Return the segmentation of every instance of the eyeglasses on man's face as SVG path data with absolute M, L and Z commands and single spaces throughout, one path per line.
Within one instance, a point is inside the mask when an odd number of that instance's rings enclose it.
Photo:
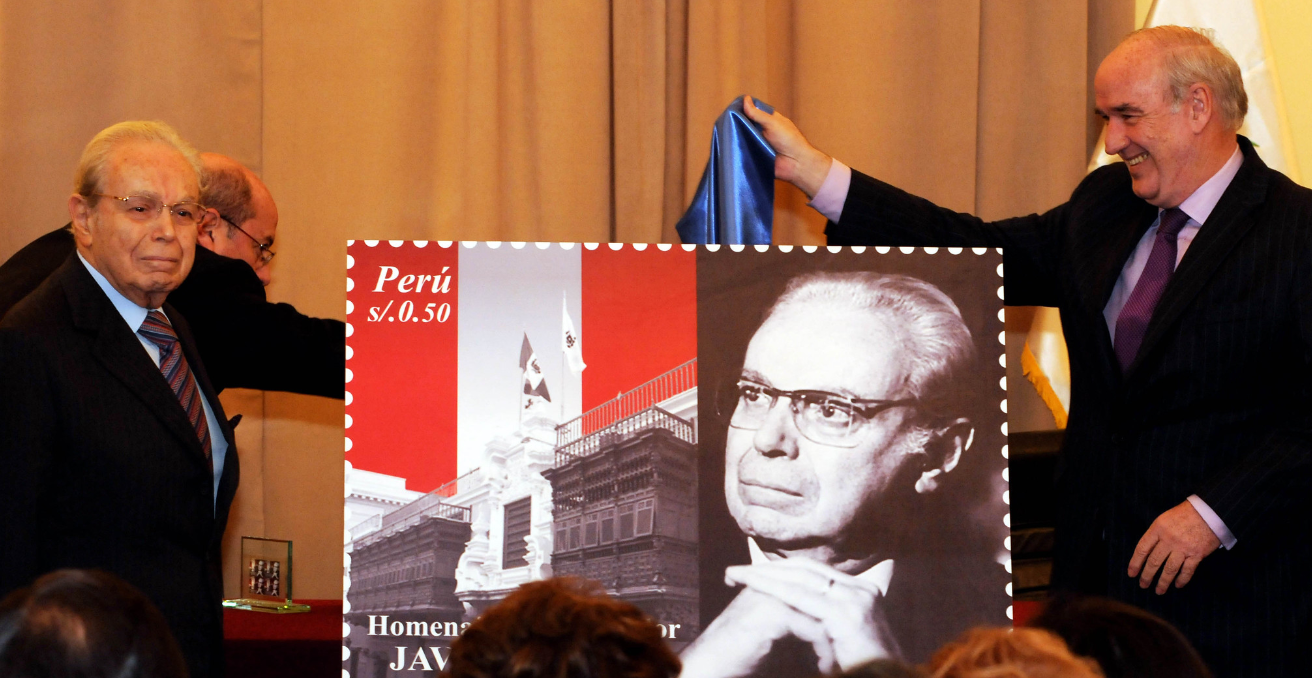
M 159 215 L 166 207 L 170 212 L 174 225 L 180 227 L 195 227 L 204 219 L 205 208 L 195 201 L 182 201 L 171 204 L 163 203 L 160 199 L 150 196 L 118 196 L 96 193 L 95 197 L 114 199 L 116 209 L 134 221 L 145 222 Z
M 747 430 L 757 430 L 762 426 L 779 399 L 787 398 L 794 423 L 801 435 L 814 442 L 830 446 L 850 448 L 858 445 L 872 419 L 885 410 L 901 406 L 916 406 L 920 401 L 916 399 L 885 400 L 851 398 L 830 392 L 817 390 L 786 391 L 744 379 L 728 385 L 725 393 L 716 399 L 722 414 L 729 413 L 729 427 Z
M 269 246 L 259 240 L 247 232 L 239 226 L 232 220 L 227 217 L 220 214 L 220 218 L 230 226 L 240 232 L 252 241 L 258 247 L 257 264 L 256 268 L 260 268 L 268 264 L 272 259 L 276 253 L 271 250 Z

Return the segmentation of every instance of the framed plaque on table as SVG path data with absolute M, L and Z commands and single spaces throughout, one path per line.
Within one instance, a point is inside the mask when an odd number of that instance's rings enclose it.
M 292 602 L 292 541 L 242 536 L 242 548 L 241 597 L 223 601 L 224 607 L 270 613 L 290 613 L 309 612 L 310 606 Z

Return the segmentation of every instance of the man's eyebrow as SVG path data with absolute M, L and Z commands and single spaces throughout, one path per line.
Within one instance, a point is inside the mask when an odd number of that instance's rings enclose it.
M 857 394 L 846 388 L 813 387 L 802 389 L 794 389 L 800 391 L 808 391 L 818 393 L 825 393 L 843 397 L 853 400 L 869 399 Z M 764 376 L 754 370 L 744 368 L 741 373 L 740 379 L 767 386 L 773 387 L 773 384 Z
M 1135 115 L 1142 115 L 1145 111 L 1140 107 L 1128 103 L 1124 103 L 1109 109 L 1114 113 L 1122 115 L 1130 114 Z M 1108 114 L 1103 111 L 1100 107 L 1095 107 L 1094 113 L 1102 117 L 1108 117 Z

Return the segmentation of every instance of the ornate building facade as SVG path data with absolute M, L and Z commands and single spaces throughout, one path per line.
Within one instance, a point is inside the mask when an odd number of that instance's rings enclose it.
M 485 446 L 480 467 L 394 511 L 361 522 L 348 532 L 349 573 L 346 606 L 353 677 L 402 675 L 395 667 L 400 660 L 407 676 L 422 675 L 426 664 L 437 674 L 455 630 L 525 582 L 563 574 L 598 580 L 612 595 L 630 601 L 664 625 L 676 648 L 696 636 L 698 615 L 697 583 L 696 372 L 695 359 L 562 425 L 541 408 L 527 409 L 516 431 L 496 437 Z

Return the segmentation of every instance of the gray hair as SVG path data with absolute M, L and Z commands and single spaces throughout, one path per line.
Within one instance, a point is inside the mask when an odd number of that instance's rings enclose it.
M 1162 72 L 1169 88 L 1172 103 L 1177 107 L 1185 100 L 1191 87 L 1198 83 L 1206 84 L 1212 90 L 1221 122 L 1231 131 L 1237 131 L 1243 124 L 1248 108 L 1248 100 L 1239 66 L 1231 55 L 1213 39 L 1212 31 L 1179 26 L 1157 26 L 1134 31 L 1121 44 L 1134 40 L 1144 40 L 1157 47 L 1163 56 Z
M 96 134 L 83 150 L 74 179 L 74 191 L 87 199 L 88 203 L 94 206 L 97 202 L 96 194 L 101 192 L 106 163 L 118 144 L 136 141 L 164 143 L 181 153 L 195 172 L 199 188 L 203 192 L 205 187 L 201 161 L 195 148 L 187 142 L 171 127 L 165 123 L 157 121 L 124 121 L 108 127 Z
M 207 207 L 215 210 L 233 225 L 238 227 L 256 215 L 252 199 L 252 188 L 245 171 L 238 167 L 224 166 L 206 166 L 202 174 L 204 181 L 200 202 Z
M 859 310 L 891 315 L 908 336 L 910 361 L 907 385 L 913 397 L 931 401 L 949 396 L 953 382 L 973 364 L 975 352 L 973 340 L 955 303 L 936 286 L 910 276 L 869 272 L 818 272 L 795 277 L 765 315 L 765 322 L 782 308 L 796 304 L 831 302 L 848 304 Z

